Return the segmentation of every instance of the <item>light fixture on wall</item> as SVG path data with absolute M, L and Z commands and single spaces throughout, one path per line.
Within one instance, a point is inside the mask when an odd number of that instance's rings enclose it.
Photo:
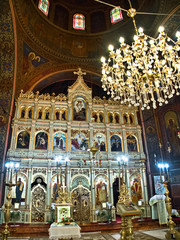
M 150 109 L 151 104 L 154 109 L 159 105 L 160 107 L 163 103 L 167 104 L 169 99 L 176 95 L 180 95 L 180 32 L 176 32 L 177 41 L 172 40 L 164 31 L 164 27 L 159 27 L 159 34 L 157 38 L 154 38 L 145 34 L 144 33 L 142 28 L 137 29 L 136 23 L 134 17 L 136 14 L 136 10 L 132 6 L 130 0 L 128 0 L 131 8 L 127 11 L 127 15 L 132 18 L 136 33 L 134 37 L 134 42 L 130 45 L 126 44 L 123 37 L 120 37 L 120 47 L 115 50 L 113 45 L 109 45 L 109 56 L 107 60 L 103 57 L 101 58 L 102 64 L 102 87 L 110 96 L 116 100 L 120 100 L 121 104 L 126 104 L 130 106 L 140 106 L 143 111 L 145 108 Z

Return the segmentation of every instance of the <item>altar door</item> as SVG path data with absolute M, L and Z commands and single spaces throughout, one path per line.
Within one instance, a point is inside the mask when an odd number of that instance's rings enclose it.
M 89 190 L 84 187 L 81 185 L 79 186 L 73 190 L 72 194 L 73 198 L 73 219 L 77 222 L 81 224 L 84 223 L 89 223 L 90 221 L 90 194 Z
M 45 210 L 45 191 L 41 185 L 37 185 L 32 191 L 32 199 L 31 216 L 31 222 L 44 222 Z

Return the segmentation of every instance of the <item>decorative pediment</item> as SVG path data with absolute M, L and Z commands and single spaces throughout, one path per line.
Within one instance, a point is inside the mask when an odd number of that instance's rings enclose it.
M 84 82 L 83 75 L 87 75 L 86 74 L 84 71 L 83 73 L 80 67 L 77 72 L 75 72 L 73 73 L 78 75 L 78 77 L 76 81 L 75 81 L 73 85 L 68 88 L 68 100 L 70 101 L 77 96 L 84 96 L 87 101 L 90 102 L 88 101 L 92 102 L 92 89 L 88 87 L 86 83 Z

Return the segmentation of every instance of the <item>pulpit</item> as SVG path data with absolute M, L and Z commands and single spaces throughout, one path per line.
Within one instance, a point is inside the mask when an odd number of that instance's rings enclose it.
M 165 195 L 160 195 L 160 194 L 158 195 L 154 195 L 154 196 L 150 198 L 149 203 L 151 207 L 152 215 L 152 219 L 159 219 L 159 223 L 160 225 L 165 224 L 167 224 L 167 212 L 166 208 L 165 199 L 166 198 Z

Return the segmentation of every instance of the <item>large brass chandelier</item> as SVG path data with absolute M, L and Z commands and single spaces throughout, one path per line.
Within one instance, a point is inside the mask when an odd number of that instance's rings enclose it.
M 113 45 L 109 45 L 109 56 L 107 60 L 103 57 L 101 58 L 102 66 L 102 87 L 114 100 L 120 100 L 121 104 L 126 104 L 130 106 L 140 106 L 142 110 L 150 108 L 151 104 L 154 109 L 159 105 L 160 107 L 163 103 L 167 104 L 169 99 L 176 95 L 180 95 L 180 32 L 176 32 L 177 41 L 172 40 L 164 31 L 164 27 L 159 27 L 159 34 L 157 38 L 153 38 L 145 34 L 144 33 L 142 28 L 137 29 L 134 17 L 137 11 L 130 5 L 131 8 L 127 11 L 128 16 L 132 17 L 136 33 L 134 40 L 131 46 L 125 43 L 124 38 L 120 37 L 120 46 L 118 49 L 114 49 Z

